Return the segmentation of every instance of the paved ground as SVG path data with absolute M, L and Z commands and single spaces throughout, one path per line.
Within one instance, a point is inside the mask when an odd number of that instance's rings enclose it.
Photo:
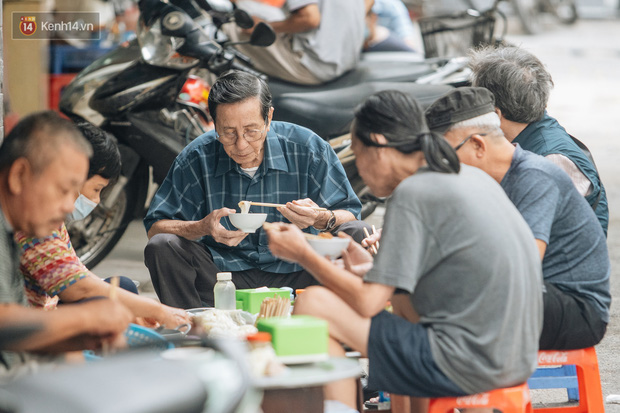
M 617 135 L 617 120 L 620 115 L 620 21 L 599 19 L 582 21 L 571 27 L 550 26 L 546 32 L 533 38 L 516 33 L 510 33 L 507 40 L 532 51 L 547 65 L 554 78 L 555 86 L 549 105 L 549 112 L 554 116 L 573 134 L 589 146 L 594 155 L 607 190 L 610 207 L 610 226 L 608 242 L 612 261 L 612 292 L 615 300 L 620 299 L 620 282 L 618 278 L 620 258 L 620 211 L 616 206 L 620 204 L 620 139 Z M 140 222 L 134 222 L 117 247 L 94 271 L 99 277 L 120 274 L 129 276 L 140 281 L 143 294 L 154 296 L 147 271 L 144 266 L 142 252 L 147 240 Z M 620 360 L 618 356 L 620 341 L 620 306 L 614 301 L 611 320 L 606 337 L 597 348 L 604 396 L 611 394 L 620 394 Z M 606 412 L 620 412 L 620 404 L 606 404 Z M 381 226 L 381 210 L 371 217 L 372 223 Z M 540 397 L 547 399 L 550 395 L 546 393 Z

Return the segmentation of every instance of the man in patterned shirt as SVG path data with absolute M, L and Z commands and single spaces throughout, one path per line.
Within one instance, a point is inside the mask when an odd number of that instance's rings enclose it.
M 236 230 L 226 218 L 242 200 L 286 204 L 278 208 L 252 207 L 252 212 L 267 212 L 267 222 L 287 220 L 308 232 L 345 230 L 361 242 L 363 223 L 356 221 L 361 209 L 361 204 L 348 181 L 345 171 L 328 143 L 308 129 L 288 123 L 271 121 L 273 113 L 271 94 L 266 83 L 255 76 L 242 72 L 229 72 L 218 79 L 211 89 L 208 102 L 216 129 L 196 139 L 179 154 L 152 202 L 144 222 L 150 240 L 145 250 L 145 261 L 158 296 L 163 303 L 174 307 L 187 308 L 213 305 L 213 289 L 218 271 L 233 272 L 233 281 L 237 288 L 253 288 L 261 286 L 303 288 L 317 281 L 298 265 L 277 259 L 270 253 L 265 232 L 261 229 L 252 235 Z M 328 211 L 317 211 L 311 207 L 325 207 Z

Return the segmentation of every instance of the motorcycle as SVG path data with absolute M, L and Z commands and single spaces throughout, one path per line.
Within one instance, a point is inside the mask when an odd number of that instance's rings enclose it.
M 561 23 L 567 25 L 574 24 L 578 18 L 578 14 L 575 0 L 512 0 L 512 6 L 520 21 L 524 31 L 528 34 L 536 34 L 541 32 L 543 27 L 543 15 L 548 14 L 553 16 Z
M 214 127 L 206 106 L 208 81 L 230 69 L 247 71 L 266 79 L 265 75 L 254 70 L 249 59 L 237 51 L 220 30 L 224 24 L 235 24 L 243 28 L 253 27 L 253 20 L 247 13 L 228 2 L 200 0 L 141 0 L 137 38 L 118 47 L 86 67 L 65 89 L 59 105 L 61 111 L 74 121 L 87 121 L 102 128 L 117 139 L 122 158 L 122 171 L 118 181 L 106 188 L 99 206 L 86 220 L 72 222 L 68 227 L 76 253 L 88 268 L 92 268 L 110 252 L 132 220 L 143 216 L 154 185 L 161 183 L 178 153 L 190 142 Z M 310 128 L 329 142 L 337 153 L 351 183 L 363 204 L 362 219 L 373 212 L 379 200 L 372 196 L 358 174 L 347 135 L 355 106 L 369 95 L 380 90 L 397 89 L 412 95 L 425 106 L 453 87 L 467 84 L 466 58 L 435 58 L 418 61 L 409 57 L 392 59 L 387 53 L 374 57 L 368 56 L 353 70 L 333 81 L 319 86 L 305 86 L 267 78 L 273 96 L 274 120 L 288 121 Z M 253 31 L 248 44 L 258 47 L 269 46 L 275 39 L 275 34 L 267 24 L 260 22 Z
M 545 18 L 549 15 L 562 24 L 567 25 L 575 24 L 579 17 L 577 7 L 576 0 L 509 0 L 512 10 L 518 19 L 523 30 L 527 34 L 539 34 L 543 29 Z M 482 0 L 463 0 L 466 5 L 473 9 L 478 9 Z

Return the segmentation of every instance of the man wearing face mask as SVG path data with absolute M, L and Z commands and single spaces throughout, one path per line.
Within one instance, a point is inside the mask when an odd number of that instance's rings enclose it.
M 74 204 L 74 211 L 68 216 L 66 221 L 68 223 L 85 219 L 96 207 L 98 204 L 97 202 L 93 201 L 84 195 L 85 194 L 80 193 Z
M 77 256 L 71 244 L 65 224 L 45 238 L 31 238 L 20 232 L 15 233 L 15 238 L 21 250 L 20 269 L 24 277 L 27 297 L 30 304 L 37 307 L 54 308 L 58 302 L 69 303 L 100 296 L 109 297 L 109 285 L 87 269 Z M 68 220 L 80 220 L 86 218 L 100 202 L 101 191 L 120 174 L 121 166 L 120 154 L 116 143 L 101 130 L 88 123 L 78 124 L 79 129 L 93 148 L 93 155 L 91 159 L 87 179 L 77 195 L 74 211 L 69 215 Z M 159 324 L 174 328 L 189 321 L 187 314 L 182 310 L 163 305 L 155 301 L 120 289 L 118 293 L 119 301 L 132 311 L 135 317 L 141 317 L 147 325 L 152 326 Z

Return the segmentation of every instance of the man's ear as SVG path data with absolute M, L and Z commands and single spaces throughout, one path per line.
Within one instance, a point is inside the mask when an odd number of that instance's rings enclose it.
M 478 134 L 474 134 L 470 139 L 476 153 L 476 157 L 481 158 L 483 157 L 487 150 L 487 144 L 483 137 L 482 136 Z
M 27 179 L 32 173 L 31 167 L 27 159 L 22 157 L 15 160 L 9 168 L 7 182 L 8 180 L 8 187 L 11 194 L 16 195 L 21 194 L 25 187 Z
M 495 107 L 495 112 L 498 116 L 500 119 L 501 121 L 502 117 L 502 113 L 501 110 L 497 107 Z
M 274 107 L 271 107 L 268 114 L 267 121 L 266 131 L 267 133 L 270 129 L 271 123 L 273 116 L 274 111 Z
M 387 144 L 388 142 L 384 135 L 383 134 L 371 133 L 370 136 L 371 139 L 377 143 L 383 145 Z

